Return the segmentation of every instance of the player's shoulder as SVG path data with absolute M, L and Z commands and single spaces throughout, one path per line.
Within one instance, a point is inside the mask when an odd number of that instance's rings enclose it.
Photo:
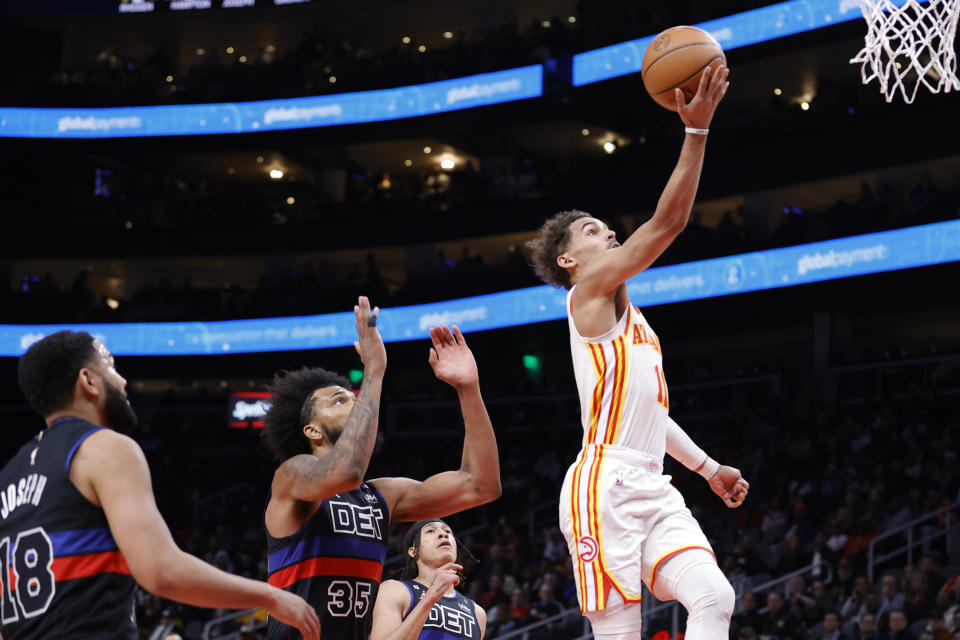
M 146 465 L 146 458 L 139 444 L 131 437 L 109 428 L 99 428 L 88 435 L 80 442 L 71 461 L 71 469 L 79 469 L 96 474 L 109 471 L 111 474 L 121 468 L 126 468 L 131 464 L 135 467 Z
M 410 590 L 404 581 L 391 579 L 382 582 L 378 590 L 377 599 L 378 602 L 383 601 L 386 603 L 394 603 L 405 606 L 408 606 L 410 602 Z
M 80 446 L 80 450 L 102 449 L 108 451 L 118 453 L 130 453 L 141 454 L 142 451 L 138 443 L 131 437 L 127 435 L 106 427 L 100 427 L 85 437 L 83 442 Z
M 277 468 L 274 473 L 273 484 L 274 491 L 288 483 L 309 477 L 317 473 L 319 469 L 323 466 L 324 462 L 311 454 L 303 453 L 292 456 L 283 461 Z

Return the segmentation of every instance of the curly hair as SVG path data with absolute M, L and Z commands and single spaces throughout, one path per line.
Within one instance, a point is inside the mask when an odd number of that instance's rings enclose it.
M 351 390 L 352 384 L 340 374 L 321 368 L 304 367 L 296 371 L 282 371 L 276 374 L 267 389 L 270 394 L 271 407 L 264 418 L 265 428 L 262 435 L 278 460 L 283 461 L 301 453 L 311 453 L 309 441 L 302 431 L 303 426 L 310 422 L 313 415 L 313 392 L 318 389 L 331 386 L 340 386 Z
M 557 259 L 567 248 L 570 238 L 569 224 L 581 218 L 592 217 L 589 213 L 575 209 L 560 212 L 547 219 L 538 231 L 537 237 L 524 244 L 530 255 L 535 273 L 543 281 L 555 287 L 568 289 L 572 286 L 569 272 L 557 263 Z
M 45 337 L 32 345 L 21 357 L 18 364 L 18 384 L 29 405 L 41 415 L 46 416 L 65 407 L 71 402 L 77 378 L 81 369 L 91 364 L 97 356 L 93 336 L 86 332 L 77 332 L 62 330 Z

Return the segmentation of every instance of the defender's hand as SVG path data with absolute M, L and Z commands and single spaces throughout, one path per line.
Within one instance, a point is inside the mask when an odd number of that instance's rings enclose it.
M 456 388 L 464 387 L 478 383 L 478 370 L 474 357 L 458 327 L 454 325 L 451 329 L 445 326 L 437 326 L 430 329 L 430 334 L 433 346 L 430 350 L 429 362 L 437 378 Z
M 268 610 L 269 615 L 286 624 L 299 630 L 304 640 L 319 640 L 321 629 L 319 620 L 314 607 L 295 594 L 279 589 L 274 589 L 275 602 Z
M 462 571 L 463 567 L 455 563 L 447 563 L 437 569 L 435 576 L 428 589 L 428 595 L 435 601 L 444 596 L 450 588 L 459 584 L 460 580 L 457 572 Z
M 678 113 L 686 126 L 703 129 L 709 128 L 716 108 L 724 96 L 729 85 L 727 81 L 729 70 L 726 66 L 721 65 L 714 69 L 708 66 L 702 74 L 697 92 L 688 105 L 680 88 L 675 90 L 678 109 Z
M 739 470 L 729 466 L 721 465 L 715 474 L 708 480 L 708 484 L 715 494 L 719 496 L 728 508 L 735 508 L 740 506 L 746 498 L 749 488 L 749 484 L 742 476 Z
M 358 304 L 354 306 L 356 328 L 359 340 L 354 342 L 354 346 L 362 361 L 364 366 L 365 373 L 377 372 L 381 373 L 385 370 L 386 362 L 386 355 L 383 342 L 376 326 L 376 320 L 379 314 L 379 308 L 374 308 L 371 315 L 369 299 L 361 295 L 358 299 Z

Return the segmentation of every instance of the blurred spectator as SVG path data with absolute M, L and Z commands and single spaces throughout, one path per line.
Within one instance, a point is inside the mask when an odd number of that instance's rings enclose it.
M 889 613 L 888 624 L 889 630 L 884 636 L 884 640 L 916 640 L 908 628 L 908 620 L 902 610 L 895 609 Z
M 563 611 L 563 606 L 554 598 L 553 589 L 549 584 L 543 584 L 540 588 L 538 594 L 538 600 L 532 604 L 529 610 L 528 616 L 531 623 L 538 622 L 559 614 Z
M 514 631 L 527 625 L 530 621 L 529 615 L 531 608 L 522 589 L 516 587 L 512 593 L 509 609 L 509 618 L 500 626 L 500 633 L 507 633 Z
M 740 600 L 740 610 L 732 616 L 731 623 L 731 638 L 735 637 L 740 629 L 749 628 L 755 632 L 760 628 L 761 620 L 761 616 L 758 611 L 758 607 L 755 594 L 752 592 L 745 592 Z
M 855 635 L 855 640 L 878 640 L 876 625 L 876 617 L 872 614 L 866 612 L 860 615 L 857 627 L 859 633 Z
M 820 624 L 812 629 L 810 635 L 810 640 L 847 640 L 847 636 L 841 632 L 839 619 L 836 613 L 832 612 L 828 612 L 824 616 Z
M 950 640 L 950 632 L 943 617 L 942 611 L 934 610 L 928 619 L 926 631 L 933 635 L 934 640 Z
M 813 598 L 805 594 L 804 581 L 801 576 L 794 576 L 788 581 L 787 590 L 787 606 L 789 614 L 793 617 L 800 620 L 807 621 L 809 612 L 813 609 L 815 602 Z
M 860 575 L 855 578 L 852 590 L 849 596 L 842 606 L 840 612 L 841 617 L 845 619 L 858 619 L 861 614 L 866 610 L 867 599 L 870 594 L 870 586 L 867 580 L 866 576 Z
M 902 611 L 905 604 L 905 595 L 899 591 L 896 578 L 892 574 L 887 574 L 882 577 L 879 592 L 879 609 L 877 613 L 877 619 L 881 629 L 887 625 L 889 616 L 892 611 L 898 610 Z
M 758 632 L 759 640 L 790 639 L 801 640 L 805 635 L 802 629 L 802 622 L 790 614 L 785 606 L 783 597 L 778 592 L 770 592 L 767 597 L 767 612 L 761 614 Z

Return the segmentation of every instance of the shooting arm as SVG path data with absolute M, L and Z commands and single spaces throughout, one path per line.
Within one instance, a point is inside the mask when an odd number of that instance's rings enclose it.
M 620 247 L 604 252 L 587 266 L 578 283 L 578 291 L 587 289 L 598 296 L 610 294 L 625 281 L 648 268 L 666 249 L 685 227 L 689 219 L 699 183 L 706 148 L 706 136 L 687 133 L 678 162 L 662 193 L 655 211 L 651 219 L 636 229 Z

